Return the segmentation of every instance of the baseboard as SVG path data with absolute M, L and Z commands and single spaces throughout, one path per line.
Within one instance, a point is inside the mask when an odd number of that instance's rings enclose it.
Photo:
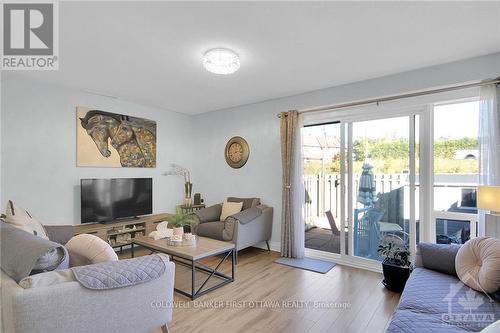
M 379 273 L 383 272 L 381 263 L 377 262 L 373 262 L 372 260 L 368 260 L 363 258 L 351 257 L 342 257 L 339 255 L 326 252 L 309 249 L 306 249 L 306 255 L 307 257 L 319 259 L 329 261 L 333 261 L 337 264 L 371 271 Z
M 340 265 L 352 267 L 380 273 L 382 272 L 382 267 L 380 263 L 365 259 L 361 258 L 354 258 L 350 257 L 346 258 L 343 258 L 339 255 L 326 252 L 309 249 L 306 249 L 306 256 L 312 258 L 329 261 L 332 261 Z M 272 251 L 280 252 L 281 250 L 280 242 L 269 242 L 271 250 Z M 253 246 L 255 247 L 268 250 L 265 242 L 257 244 Z
M 279 252 L 281 251 L 280 244 L 279 242 L 274 242 L 270 241 L 269 243 L 271 251 Z M 261 242 L 253 246 L 254 247 L 263 249 L 267 250 L 267 246 L 265 242 Z

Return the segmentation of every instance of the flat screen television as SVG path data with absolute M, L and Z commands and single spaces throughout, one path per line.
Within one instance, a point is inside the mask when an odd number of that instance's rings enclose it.
M 117 178 L 113 179 L 81 179 L 81 223 L 98 222 L 110 222 L 121 218 L 132 217 L 143 215 L 152 214 L 152 178 Z

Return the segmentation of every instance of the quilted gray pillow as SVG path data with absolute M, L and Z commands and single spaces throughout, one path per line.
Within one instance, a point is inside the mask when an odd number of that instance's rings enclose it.
M 169 261 L 168 256 L 161 254 L 155 254 L 151 255 L 117 261 L 100 262 L 100 263 L 83 266 L 71 267 L 77 281 L 81 283 L 84 287 L 91 289 L 100 290 L 111 289 L 125 287 L 147 282 L 156 279 L 165 273 L 166 267 L 165 263 Z
M 456 244 L 436 244 L 420 242 L 419 245 L 419 250 L 421 255 L 422 263 L 423 267 L 436 271 L 447 274 L 456 276 L 457 275 L 455 267 L 455 258 L 459 249 L 460 249 L 460 245 Z

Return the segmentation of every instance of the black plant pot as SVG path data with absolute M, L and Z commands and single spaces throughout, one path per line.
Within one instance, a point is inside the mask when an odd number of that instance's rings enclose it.
M 384 277 L 383 283 L 386 288 L 394 292 L 402 293 L 402 292 L 409 277 L 411 272 L 411 268 L 407 267 L 402 267 L 393 261 L 388 258 L 386 258 L 382 264 Z
M 183 227 L 184 233 L 191 233 L 191 226 L 189 225 L 184 225 Z

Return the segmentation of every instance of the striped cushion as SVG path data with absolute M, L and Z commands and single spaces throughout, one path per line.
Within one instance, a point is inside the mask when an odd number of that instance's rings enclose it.
M 9 200 L 7 206 L 6 211 L 5 222 L 9 223 L 15 227 L 23 230 L 32 234 L 43 238 L 48 239 L 46 232 L 42 224 L 35 218 L 26 210 L 16 205 L 13 201 Z

